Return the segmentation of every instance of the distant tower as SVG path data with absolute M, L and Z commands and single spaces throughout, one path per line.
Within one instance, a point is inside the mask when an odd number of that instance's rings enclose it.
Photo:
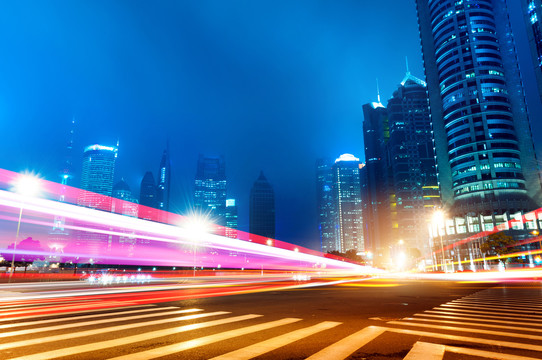
M 78 204 L 89 207 L 109 211 L 111 210 L 111 198 L 112 193 L 115 164 L 117 156 L 118 148 L 113 146 L 105 146 L 96 144 L 88 146 L 84 149 L 84 154 L 81 181 L 81 189 L 86 191 L 81 192 L 78 199 Z
M 261 172 L 259 177 L 255 182 L 250 192 L 249 221 L 249 232 L 252 234 L 258 235 L 269 238 L 275 238 L 275 208 L 274 191 L 262 172 Z
M 333 178 L 334 173 L 332 168 L 334 164 L 331 159 L 319 159 L 316 164 L 317 201 L 318 219 L 318 225 L 322 252 L 326 253 L 332 251 L 341 251 L 340 238 L 338 232 L 339 227 L 336 216 L 336 201 Z
M 378 260 L 387 257 L 387 253 L 391 224 L 391 219 L 388 186 L 388 161 L 386 153 L 386 147 L 389 140 L 389 122 L 387 109 L 379 102 L 374 102 L 363 105 L 363 131 L 366 165 L 363 171 L 363 186 L 364 192 L 362 196 L 364 200 L 364 235 L 365 249 L 374 253 L 375 264 L 378 264 Z
M 140 195 L 139 204 L 146 208 L 141 207 L 139 211 L 139 217 L 143 219 L 156 220 L 156 216 L 153 216 L 153 210 L 151 209 L 156 209 L 158 207 L 157 198 L 157 190 L 152 172 L 148 171 L 145 174 L 141 182 L 140 191 Z
M 234 199 L 226 199 L 226 229 L 225 233 L 226 237 L 237 238 L 238 218 L 236 200 Z
M 342 253 L 350 250 L 354 250 L 358 252 L 364 251 L 363 224 L 361 197 L 360 176 L 360 169 L 362 165 L 357 158 L 350 154 L 342 154 L 335 162 L 332 168 L 334 189 L 337 215 L 336 220 L 339 227 L 339 239 Z
M 440 207 L 440 199 L 437 179 L 432 137 L 432 133 L 426 84 L 423 80 L 416 78 L 408 72 L 388 103 L 387 107 L 389 116 L 390 138 L 388 143 L 390 178 L 390 196 L 393 234 L 391 239 L 395 245 L 402 240 L 407 248 L 416 248 L 420 250 L 427 248 L 427 227 L 435 207 Z
M 171 169 L 169 149 L 169 141 L 167 147 L 163 153 L 160 165 L 158 181 L 157 193 L 157 197 L 158 207 L 160 210 L 169 211 L 170 187 L 170 181 Z
M 74 136 L 75 130 L 75 119 L 72 119 L 71 126 L 67 143 L 65 160 L 62 169 L 60 173 L 61 184 L 62 184 L 59 196 L 59 202 L 65 202 L 66 188 L 69 182 L 73 176 L 73 165 L 72 161 L 73 151 Z M 52 234 L 67 234 L 64 228 L 65 222 L 65 217 L 59 215 L 55 215 L 54 223 L 52 231 Z
M 112 195 L 113 199 L 112 204 L 112 212 L 133 217 L 138 217 L 138 203 L 137 199 L 133 196 L 131 191 L 127 183 L 123 179 L 115 184 L 113 188 Z M 119 200 L 125 200 L 123 201 L 117 201 Z
M 200 155 L 198 159 L 197 170 L 195 181 L 194 205 L 195 211 L 205 214 L 209 214 L 213 222 L 218 225 L 222 226 L 226 226 L 226 183 L 225 162 L 223 157 L 207 157 Z

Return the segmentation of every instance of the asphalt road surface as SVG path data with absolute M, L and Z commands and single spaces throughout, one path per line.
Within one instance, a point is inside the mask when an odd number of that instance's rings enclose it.
M 542 359 L 542 287 L 540 281 L 506 282 L 471 282 L 383 279 L 354 279 L 338 282 L 327 278 L 328 285 L 311 287 L 315 282 L 272 281 L 268 283 L 232 281 L 220 284 L 192 284 L 159 286 L 150 284 L 126 289 L 107 287 L 97 289 L 66 284 L 57 289 L 54 284 L 44 285 L 38 290 L 20 285 L 13 287 L 3 286 L 0 290 L 0 359 L 191 359 L 415 359 L 422 360 L 445 359 L 498 359 L 517 360 Z M 66 286 L 75 287 L 66 294 Z

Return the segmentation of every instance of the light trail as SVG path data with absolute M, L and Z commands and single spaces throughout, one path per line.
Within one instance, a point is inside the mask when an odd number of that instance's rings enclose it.
M 253 236 L 250 241 L 229 238 L 209 233 L 196 234 L 183 226 L 184 217 L 174 214 L 167 214 L 170 223 L 162 223 L 74 205 L 69 203 L 22 195 L 6 190 L 0 190 L 0 252 L 7 260 L 15 254 L 15 261 L 24 261 L 25 257 L 34 259 L 39 258 L 62 263 L 72 262 L 77 263 L 104 264 L 115 266 L 134 266 L 189 267 L 221 269 L 239 269 L 300 271 L 331 274 L 371 274 L 379 272 L 375 269 L 273 239 L 270 247 L 268 242 Z M 65 192 L 65 200 L 74 202 L 81 190 L 46 181 L 39 180 L 43 196 L 55 200 L 61 191 Z M 0 188 L 9 189 L 19 174 L 0 169 Z M 21 221 L 21 237 L 13 251 L 14 233 L 13 229 L 18 219 L 17 215 L 24 206 Z M 65 218 L 61 232 L 53 232 L 54 218 Z M 25 248 L 24 238 L 39 241 L 39 248 Z M 163 213 L 155 218 L 164 218 Z M 242 232 L 240 238 L 247 238 Z

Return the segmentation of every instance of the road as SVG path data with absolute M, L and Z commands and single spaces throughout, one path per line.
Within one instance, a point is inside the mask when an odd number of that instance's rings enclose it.
M 172 359 L 410 359 L 426 360 L 439 359 L 495 359 L 522 360 L 542 358 L 542 289 L 540 281 L 505 282 L 427 281 L 386 278 L 359 279 L 321 279 L 301 282 L 282 279 L 266 282 L 254 279 L 234 280 L 224 283 L 152 284 L 129 287 L 83 287 L 77 284 L 43 285 L 38 290 L 27 285 L 0 288 L 0 359 Z

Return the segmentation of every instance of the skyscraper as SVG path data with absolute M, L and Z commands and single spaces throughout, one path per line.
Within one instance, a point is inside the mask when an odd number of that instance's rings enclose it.
M 169 211 L 170 187 L 171 167 L 169 155 L 169 142 L 167 148 L 163 153 L 160 165 L 159 172 L 157 191 L 157 200 L 159 210 Z
M 408 72 L 387 104 L 389 120 L 390 136 L 387 146 L 389 162 L 392 240 L 394 244 L 402 243 L 402 248 L 424 250 L 427 246 L 427 226 L 434 208 L 440 206 L 440 198 L 437 179 L 432 137 L 432 130 L 429 113 L 429 107 L 425 81 L 413 76 Z
M 81 191 L 78 200 L 78 204 L 89 207 L 109 211 L 111 210 L 111 200 L 115 163 L 117 156 L 118 148 L 113 146 L 105 146 L 96 144 L 88 146 L 84 149 L 83 166 L 81 180 L 81 189 L 86 191 Z
M 249 233 L 258 235 L 269 238 L 275 238 L 275 204 L 273 188 L 267 180 L 262 171 L 252 187 L 250 194 L 249 219 Z
M 237 238 L 238 220 L 238 214 L 237 207 L 235 199 L 226 199 L 226 225 L 225 236 L 231 238 Z
M 126 182 L 122 178 L 119 182 L 114 185 L 112 192 L 112 212 L 128 216 L 134 217 L 138 217 L 138 203 L 137 199 L 133 196 L 130 188 Z
M 443 0 L 439 1 L 417 0 L 418 19 L 429 95 L 431 117 L 433 126 L 438 175 L 443 205 L 447 215 L 445 226 L 446 235 L 458 238 L 485 230 L 492 230 L 496 224 L 521 216 L 527 211 L 535 209 L 540 203 L 541 187 L 513 38 L 505 0 L 483 0 L 469 1 Z M 526 230 L 522 224 L 516 230 Z M 445 255 L 450 258 L 451 252 Z
M 521 0 L 523 13 L 532 57 L 532 63 L 533 63 L 540 97 L 542 100 L 542 28 L 541 24 L 542 20 L 542 0 Z
M 361 189 L 360 186 L 360 170 L 362 165 L 357 158 L 350 154 L 343 154 L 336 160 L 332 168 L 333 174 L 333 181 L 336 204 L 336 219 L 338 227 L 338 236 L 340 243 L 341 252 L 345 252 L 349 250 L 354 250 L 358 252 L 364 252 L 363 226 Z
M 195 181 L 194 205 L 195 211 L 204 214 L 209 214 L 213 222 L 218 225 L 222 226 L 226 226 L 226 183 L 225 162 L 223 157 L 207 157 L 200 155 L 198 159 L 197 170 Z
M 327 253 L 331 251 L 336 251 L 341 252 L 341 244 L 338 230 L 339 226 L 337 222 L 336 211 L 337 202 L 334 190 L 334 175 L 333 168 L 334 162 L 329 159 L 320 159 L 316 161 L 317 206 L 318 226 L 322 252 Z
M 387 147 L 389 139 L 389 123 L 387 110 L 380 102 L 380 96 L 378 102 L 374 102 L 363 105 L 363 131 L 366 165 L 363 171 L 362 186 L 364 190 L 362 194 L 364 213 L 364 235 L 365 249 L 373 253 L 375 264 L 380 266 L 381 260 L 388 258 L 391 226 L 389 193 L 388 189 L 389 181 Z
M 156 194 L 157 190 L 152 172 L 148 171 L 145 174 L 141 182 L 140 191 L 140 195 L 139 204 L 143 206 L 141 206 L 139 212 L 139 217 L 143 219 L 152 220 L 157 220 L 152 209 L 156 209 L 158 207 Z

